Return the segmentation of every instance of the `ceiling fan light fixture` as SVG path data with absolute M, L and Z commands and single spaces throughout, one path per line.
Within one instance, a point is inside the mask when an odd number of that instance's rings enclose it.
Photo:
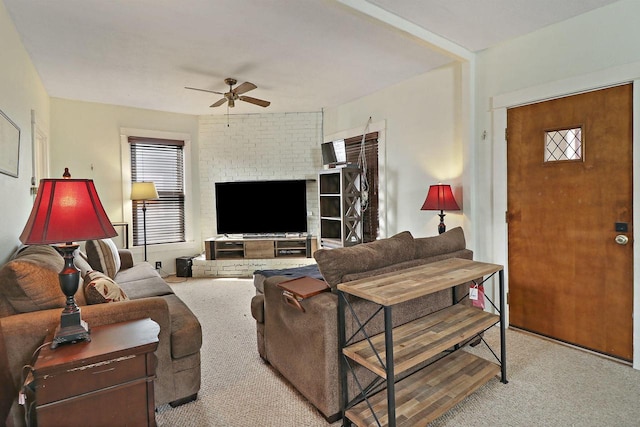
M 185 87 L 185 89 L 189 89 L 223 95 L 223 98 L 214 103 L 209 107 L 218 107 L 227 102 L 227 107 L 235 107 L 235 100 L 239 100 L 263 107 L 269 106 L 271 102 L 247 96 L 239 96 L 239 95 L 255 89 L 258 87 L 254 84 L 249 82 L 242 83 L 235 88 L 232 87 L 237 83 L 237 80 L 232 78 L 225 79 L 225 83 L 229 85 L 229 91 L 225 93 L 210 90 L 191 87 Z

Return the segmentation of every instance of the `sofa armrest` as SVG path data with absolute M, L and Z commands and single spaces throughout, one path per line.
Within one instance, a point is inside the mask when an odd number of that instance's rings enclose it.
M 331 292 L 324 292 L 301 301 L 304 313 L 283 301 L 282 290 L 275 285 L 286 278 L 281 277 L 275 280 L 267 279 L 264 284 L 264 338 L 266 359 L 302 394 L 327 417 L 339 412 L 338 343 L 337 310 L 338 296 Z
M 259 323 L 264 323 L 264 294 L 260 294 L 253 297 L 251 301 L 251 313 L 253 318 Z
M 120 270 L 124 270 L 133 267 L 134 263 L 133 255 L 131 251 L 128 249 L 118 249 L 118 254 L 120 258 L 121 264 Z

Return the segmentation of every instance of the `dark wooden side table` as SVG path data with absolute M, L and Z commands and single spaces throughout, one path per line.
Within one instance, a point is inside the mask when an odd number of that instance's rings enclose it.
M 160 329 L 156 322 L 147 319 L 136 320 L 91 328 L 91 341 L 62 345 L 53 350 L 48 346 L 41 349 L 34 366 L 35 397 L 38 426 L 155 426 L 154 397 L 154 380 L 157 361 L 154 352 L 157 348 Z

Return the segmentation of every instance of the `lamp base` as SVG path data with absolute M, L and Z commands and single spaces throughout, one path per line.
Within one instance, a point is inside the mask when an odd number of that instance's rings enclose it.
M 440 235 L 446 231 L 446 226 L 444 222 L 444 217 L 446 214 L 445 215 L 442 209 L 440 214 L 438 214 L 440 218 L 440 222 L 438 226 L 438 231 Z
M 89 327 L 87 323 L 80 319 L 80 313 L 63 314 L 61 317 L 61 324 L 56 329 L 54 337 L 51 346 L 52 350 L 56 348 L 61 344 L 68 343 L 74 343 L 80 341 L 85 341 L 90 342 L 91 340 Z M 71 320 L 64 317 L 67 316 L 75 316 L 78 318 Z
M 74 295 L 78 289 L 80 273 L 74 264 L 73 257 L 73 252 L 77 249 L 79 245 L 71 243 L 63 244 L 55 247 L 62 255 L 65 263 L 62 270 L 59 274 L 59 280 L 61 289 L 66 297 L 66 305 L 61 314 L 60 323 L 56 330 L 51 346 L 53 350 L 59 345 L 65 343 L 71 343 L 79 341 L 90 341 L 90 332 L 88 324 L 81 319 L 81 308 L 77 306 Z

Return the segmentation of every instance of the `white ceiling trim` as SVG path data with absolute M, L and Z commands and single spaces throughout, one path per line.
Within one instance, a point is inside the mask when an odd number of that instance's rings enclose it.
M 380 7 L 365 0 L 335 0 L 340 3 L 357 11 L 382 22 L 390 26 L 413 36 L 428 44 L 431 48 L 439 53 L 456 60 L 463 61 L 471 61 L 474 56 L 474 53 L 463 47 L 445 38 L 427 30 Z
M 571 95 L 605 88 L 618 85 L 632 82 L 640 78 L 640 61 L 628 64 L 608 68 L 585 74 L 542 84 L 507 93 L 496 95 L 491 100 L 491 111 L 503 108 L 509 108 Z

